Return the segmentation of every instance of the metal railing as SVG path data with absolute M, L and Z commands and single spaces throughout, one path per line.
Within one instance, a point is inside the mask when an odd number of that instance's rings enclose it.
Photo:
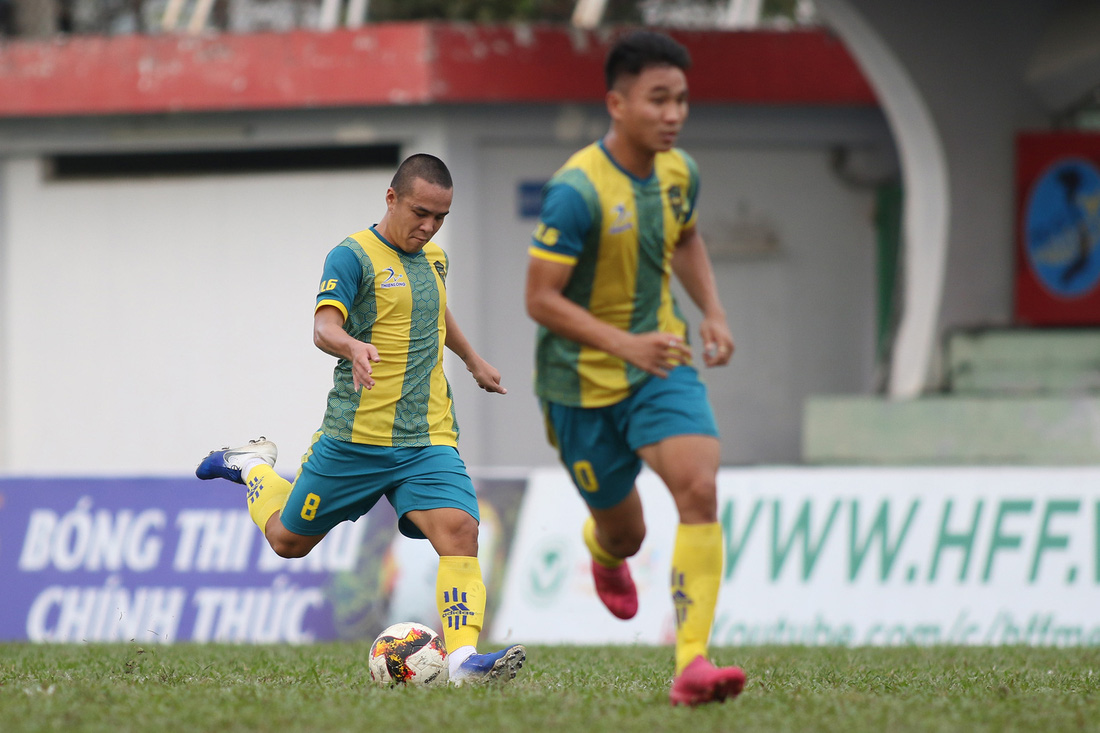
M 404 19 L 409 19 L 411 5 L 377 2 L 373 8 L 370 0 L 0 0 L 0 37 L 47 38 L 62 35 L 100 35 L 227 32 L 246 33 L 300 29 L 329 30 L 341 27 L 356 28 L 368 23 L 390 20 L 395 7 L 402 7 Z M 635 2 L 608 0 L 553 0 L 524 4 L 498 0 L 492 4 L 493 17 L 502 21 L 511 20 L 568 22 L 587 29 L 606 23 L 643 23 L 648 25 L 708 28 L 751 28 L 762 24 L 797 25 L 815 22 L 812 0 L 639 0 Z M 416 6 L 423 11 L 417 17 L 431 18 L 433 3 L 426 1 Z

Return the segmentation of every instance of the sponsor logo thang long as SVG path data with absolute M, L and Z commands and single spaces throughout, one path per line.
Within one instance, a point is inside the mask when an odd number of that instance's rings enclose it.
M 381 271 L 388 274 L 384 281 L 380 284 L 380 288 L 406 287 L 408 285 L 404 280 L 404 273 L 397 273 L 393 267 L 389 267 Z

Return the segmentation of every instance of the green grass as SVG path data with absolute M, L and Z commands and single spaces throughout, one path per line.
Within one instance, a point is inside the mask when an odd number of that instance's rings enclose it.
M 538 731 L 589 732 L 750 731 L 1100 731 L 1100 650 L 1014 647 L 846 648 L 762 647 L 714 650 L 717 663 L 743 665 L 750 679 L 744 693 L 735 701 L 691 709 L 669 707 L 667 696 L 672 654 L 666 647 L 529 647 L 528 664 L 512 684 L 489 687 L 384 689 L 371 685 L 365 662 L 365 642 L 292 647 L 201 645 L 147 646 L 132 644 L 45 645 L 0 644 L 0 731 L 148 731 L 152 733 L 211 731 L 402 731 L 450 731 L 534 733 Z

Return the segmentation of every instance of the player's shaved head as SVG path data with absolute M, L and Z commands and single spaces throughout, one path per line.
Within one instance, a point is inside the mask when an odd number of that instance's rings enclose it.
M 629 33 L 619 38 L 612 47 L 605 62 L 605 77 L 607 88 L 610 92 L 623 78 L 637 76 L 648 67 L 655 66 L 673 66 L 685 72 L 691 68 L 691 56 L 684 46 L 668 36 L 661 33 L 643 30 Z
M 419 153 L 410 156 L 404 160 L 398 168 L 390 184 L 398 196 L 403 196 L 412 190 L 413 181 L 419 179 L 445 189 L 452 189 L 453 185 L 451 176 L 447 167 L 438 157 L 423 153 Z

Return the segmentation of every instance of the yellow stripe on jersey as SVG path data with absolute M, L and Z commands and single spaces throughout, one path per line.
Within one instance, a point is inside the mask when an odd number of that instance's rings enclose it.
M 549 252 L 534 246 L 529 247 L 529 255 L 544 260 L 572 266 L 576 264 L 577 260 L 575 256 Z
M 602 231 L 595 271 L 595 280 L 600 286 L 593 289 L 588 305 L 590 312 L 598 318 L 625 331 L 629 331 L 632 322 L 638 265 L 636 205 L 632 180 L 601 153 L 591 156 L 588 174 L 595 189 L 600 192 L 602 211 Z M 601 350 L 582 347 L 579 359 L 579 369 L 585 378 L 581 385 L 581 405 L 585 407 L 605 405 L 630 389 L 624 363 Z
M 345 320 L 348 318 L 348 311 L 344 304 L 337 300 L 326 299 L 318 302 L 315 308 L 315 313 L 323 306 L 332 306 L 338 309 L 342 313 Z
M 398 403 L 401 398 L 408 353 L 409 314 L 412 307 L 412 292 L 406 281 L 404 286 L 382 287 L 403 282 L 404 265 L 396 252 L 377 241 L 368 231 L 362 241 L 367 247 L 375 270 L 374 284 L 377 312 L 372 329 L 371 342 L 379 350 L 381 361 L 372 364 L 372 376 L 376 384 L 369 390 L 363 387 L 359 396 L 359 405 L 352 429 L 352 442 L 386 446 L 392 445 L 393 425 Z

